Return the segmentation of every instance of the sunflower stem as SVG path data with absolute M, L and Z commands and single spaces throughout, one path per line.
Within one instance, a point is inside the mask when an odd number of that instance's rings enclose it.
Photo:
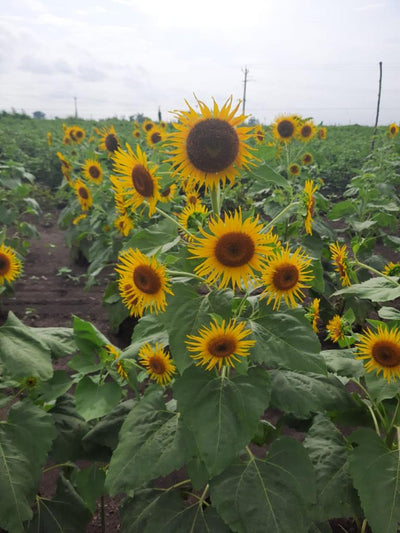
M 192 237 L 193 237 L 193 235 L 189 230 L 179 223 L 176 219 L 165 212 L 158 207 L 155 207 L 156 211 L 163 216 L 174 223 L 174 224 L 187 234 Z
M 364 519 L 361 527 L 360 533 L 364 533 L 366 532 L 366 528 L 368 523 L 366 519 Z
M 269 222 L 264 226 L 263 231 L 264 232 L 268 231 L 269 229 L 273 227 L 277 220 L 278 220 L 291 209 L 291 208 L 300 203 L 299 201 L 294 201 L 290 203 L 289 204 Z
M 220 213 L 220 199 L 221 201 L 220 192 L 220 187 L 219 183 L 213 187 L 211 188 L 210 195 L 211 203 L 212 207 L 212 211 L 214 215 L 219 217 Z
M 205 279 L 193 273 L 183 271 L 179 271 L 171 270 L 167 269 L 167 273 L 171 276 L 173 277 L 173 276 L 177 277 L 179 276 L 184 277 L 188 277 L 200 280 L 204 282 L 205 284 Z
M 386 279 L 393 284 L 399 287 L 399 283 L 395 281 L 389 276 L 379 271 L 372 267 L 361 262 L 355 257 L 354 259 L 354 263 L 358 266 L 362 268 L 366 269 L 375 274 Z

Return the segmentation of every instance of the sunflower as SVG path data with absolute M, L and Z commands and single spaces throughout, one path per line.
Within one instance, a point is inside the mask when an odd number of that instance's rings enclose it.
M 201 203 L 195 204 L 189 204 L 184 207 L 181 213 L 177 217 L 179 223 L 191 233 L 196 233 L 203 225 L 205 220 L 209 213 L 207 208 Z M 193 237 L 189 233 L 184 236 L 189 242 L 193 242 Z
M 312 226 L 314 211 L 315 201 L 314 196 L 314 192 L 317 190 L 318 186 L 314 184 L 313 180 L 306 180 L 304 190 L 305 202 L 307 211 L 305 221 L 304 220 L 305 229 L 307 234 L 312 235 Z
M 145 119 L 142 125 L 143 130 L 147 133 L 151 131 L 155 126 L 155 125 L 153 121 L 149 119 Z
M 166 306 L 166 293 L 173 294 L 169 286 L 169 282 L 166 277 L 165 268 L 155 257 L 147 257 L 138 249 L 129 248 L 127 251 L 123 251 L 119 256 L 120 265 L 119 263 L 115 269 L 119 274 L 119 290 L 124 303 L 131 313 L 136 315 L 146 309 L 157 313 L 164 310 Z
M 339 274 L 342 286 L 350 286 L 351 282 L 349 276 L 349 269 L 347 257 L 347 251 L 346 244 L 340 247 L 338 242 L 330 245 L 331 259 L 334 266 L 336 266 L 336 270 Z
M 298 164 L 294 163 L 289 165 L 289 172 L 292 176 L 296 176 L 300 174 L 300 167 Z
M 308 317 L 311 322 L 313 331 L 317 334 L 319 332 L 318 323 L 320 319 L 320 299 L 318 298 L 314 298 L 308 312 L 306 316 Z
M 384 377 L 389 384 L 393 377 L 393 381 L 400 380 L 400 329 L 395 327 L 390 330 L 385 326 L 380 325 L 377 329 L 377 333 L 373 333 L 370 329 L 364 330 L 364 334 L 360 336 L 359 341 L 356 345 L 357 353 L 356 359 L 363 360 L 368 360 L 365 365 L 365 370 L 369 372 L 376 370 L 378 375 L 382 372 Z
M 100 132 L 101 137 L 100 141 L 99 148 L 104 151 L 108 151 L 109 154 L 112 154 L 119 148 L 120 144 L 115 130 L 112 125 L 109 127 L 104 127 Z
M 306 257 L 299 247 L 295 252 L 291 253 L 287 244 L 286 248 L 280 248 L 276 249 L 274 254 L 264 266 L 261 275 L 262 281 L 265 287 L 261 295 L 261 299 L 268 296 L 267 305 L 274 299 L 274 304 L 273 309 L 280 309 L 282 297 L 285 300 L 287 307 L 297 307 L 296 299 L 303 299 L 305 296 L 302 289 L 309 286 L 304 284 L 314 278 L 309 270 L 311 259 Z
M 224 186 L 227 180 L 233 183 L 241 168 L 248 168 L 251 148 L 246 143 L 251 137 L 252 127 L 238 127 L 247 119 L 245 115 L 234 116 L 239 108 L 240 102 L 232 110 L 232 97 L 230 97 L 220 110 L 215 101 L 212 109 L 208 108 L 203 102 L 197 100 L 200 110 L 199 114 L 187 103 L 190 110 L 174 112 L 180 122 L 174 125 L 176 131 L 170 135 L 168 143 L 172 146 L 172 153 L 171 163 L 175 167 L 174 174 L 180 174 L 183 180 L 187 179 L 192 184 L 205 185 L 206 189 L 212 189 L 221 182 Z
M 57 154 L 56 154 L 59 159 L 61 163 L 61 170 L 64 176 L 71 185 L 71 179 L 72 165 L 61 153 L 62 152 L 57 152 Z
M 69 134 L 71 138 L 75 143 L 80 144 L 83 140 L 85 138 L 86 134 L 84 129 L 78 126 L 73 126 L 70 130 Z
M 220 325 L 215 318 L 214 323 L 210 323 L 209 327 L 204 326 L 198 331 L 198 336 L 188 334 L 186 343 L 188 351 L 193 352 L 192 358 L 197 361 L 196 366 L 202 365 L 206 367 L 206 370 L 211 370 L 217 365 L 219 370 L 223 365 L 229 367 L 234 367 L 234 361 L 240 362 L 239 357 L 247 357 L 249 354 L 249 349 L 255 344 L 255 340 L 244 340 L 244 338 L 251 334 L 251 330 L 245 329 L 245 322 L 237 323 L 236 319 L 231 319 L 227 324 L 223 319 Z
M 134 129 L 132 132 L 132 136 L 139 140 L 142 136 L 142 132 L 138 129 Z
M 145 202 L 147 202 L 150 216 L 156 211 L 156 204 L 160 198 L 159 193 L 159 178 L 154 175 L 158 167 L 154 165 L 151 169 L 148 165 L 146 155 L 141 149 L 139 145 L 137 145 L 135 154 L 127 142 L 127 153 L 121 149 L 116 150 L 112 157 L 114 164 L 114 172 L 120 174 L 120 177 L 111 176 L 111 180 L 114 185 L 123 189 L 126 200 L 126 205 L 136 209 Z
M 253 134 L 257 144 L 262 144 L 265 140 L 265 131 L 262 126 L 257 126 L 255 129 L 254 134 Z
M 101 184 L 103 177 L 103 171 L 100 163 L 96 160 L 91 159 L 87 159 L 83 166 L 83 176 L 87 179 L 97 184 Z
M 312 164 L 313 160 L 313 157 L 311 153 L 308 152 L 304 154 L 303 155 L 301 160 L 303 165 L 308 165 Z
M 389 136 L 392 138 L 396 136 L 399 132 L 399 126 L 395 123 L 393 123 L 389 125 L 388 130 Z
M 134 225 L 131 219 L 127 213 L 123 213 L 125 214 L 121 214 L 114 222 L 114 225 L 119 232 L 124 236 L 128 236 L 132 229 L 134 229 Z
M 338 315 L 334 315 L 334 317 L 330 320 L 326 326 L 326 329 L 328 333 L 328 338 L 332 340 L 332 342 L 337 343 L 341 340 L 343 340 L 345 336 L 345 324 L 342 318 Z
M 114 357 L 114 361 L 119 359 L 121 353 L 122 352 L 112 345 L 108 344 L 107 344 L 103 346 L 107 352 Z M 116 365 L 118 374 L 120 375 L 121 379 L 126 380 L 128 379 L 128 375 L 125 369 L 124 370 L 123 362 L 121 361 L 117 361 Z
M 312 121 L 308 120 L 309 121 L 302 122 L 299 126 L 297 133 L 297 138 L 301 140 L 303 142 L 308 142 L 312 140 L 316 133 L 316 127 Z
M 79 179 L 77 179 L 74 184 L 74 188 L 79 202 L 83 211 L 87 211 L 91 207 L 93 203 L 92 197 L 90 191 L 86 185 Z
M 176 368 L 169 354 L 164 349 L 161 344 L 156 343 L 154 348 L 148 342 L 140 348 L 138 355 L 141 364 L 147 369 L 146 371 L 149 375 L 151 379 L 155 380 L 160 385 L 166 385 L 171 382 L 173 374 L 176 374 Z
M 6 282 L 10 283 L 14 281 L 19 277 L 22 271 L 22 266 L 21 262 L 18 258 L 14 249 L 2 243 L 0 247 L 0 286 Z
M 243 282 L 246 289 L 254 274 L 254 270 L 259 271 L 266 256 L 271 255 L 273 245 L 277 243 L 277 237 L 271 234 L 262 233 L 263 227 L 258 221 L 258 215 L 254 220 L 250 218 L 243 221 L 240 208 L 232 215 L 226 213 L 224 219 L 219 217 L 210 219 L 208 226 L 211 233 L 207 233 L 201 227 L 200 230 L 204 238 L 195 237 L 195 243 L 188 249 L 194 256 L 205 260 L 194 269 L 198 275 L 207 277 L 207 283 L 214 283 L 220 278 L 219 288 L 226 288 L 231 281 L 233 290 Z
M 275 139 L 286 143 L 290 142 L 295 136 L 298 129 L 298 119 L 293 116 L 289 116 L 281 115 L 275 119 L 272 125 L 272 134 Z
M 165 132 L 162 128 L 154 126 L 156 127 L 153 128 L 147 133 L 146 138 L 147 144 L 152 147 L 154 147 L 165 140 L 166 136 Z
M 185 194 L 186 205 L 192 205 L 201 204 L 201 199 L 199 193 L 199 192 L 196 188 L 188 187 L 185 190 L 184 188 Z
M 396 263 L 390 262 L 384 267 L 383 273 L 387 276 L 389 276 L 400 277 L 400 263 Z
M 78 225 L 80 221 L 86 218 L 88 216 L 85 214 L 80 214 L 80 215 L 76 217 L 73 221 L 73 225 Z
M 49 130 L 49 132 L 47 132 L 46 137 L 47 143 L 49 146 L 52 145 L 52 134 Z
M 177 190 L 177 185 L 175 184 L 171 184 L 167 186 L 160 190 L 160 200 L 162 203 L 166 203 L 170 201 L 175 197 Z
M 325 140 L 327 137 L 327 128 L 325 127 L 319 127 L 318 130 L 317 134 L 319 139 L 321 140 Z

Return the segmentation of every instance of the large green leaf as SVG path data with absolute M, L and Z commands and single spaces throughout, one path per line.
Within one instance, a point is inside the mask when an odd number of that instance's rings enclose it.
M 335 292 L 334 295 L 354 295 L 361 299 L 368 299 L 374 302 L 384 302 L 393 300 L 400 297 L 400 286 L 396 277 L 391 277 L 392 282 L 385 278 L 381 277 L 376 277 L 359 284 L 355 284 Z
M 355 445 L 350 458 L 350 472 L 359 495 L 364 513 L 374 533 L 397 533 L 400 519 L 400 442 L 397 443 L 397 449 L 389 449 L 381 438 L 372 430 L 365 428 L 361 428 L 351 435 L 350 439 Z
M 174 296 L 169 299 L 173 305 L 168 305 L 165 312 L 161 315 L 161 319 L 169 335 L 170 349 L 177 367 L 181 373 L 192 364 L 192 360 L 188 354 L 185 343 L 188 335 L 197 333 L 199 328 L 205 323 L 209 324 L 210 320 L 210 302 L 208 298 L 204 296 L 200 296 L 196 290 L 192 287 L 181 283 L 176 283 L 173 287 Z
M 292 439 L 284 437 L 274 442 L 271 446 L 267 457 L 263 460 L 252 457 L 247 463 L 236 463 L 230 466 L 219 476 L 210 482 L 210 488 L 211 500 L 219 513 L 232 530 L 239 533 L 285 533 L 290 532 L 307 533 L 311 522 L 309 510 L 316 497 L 315 478 L 314 469 L 306 452 L 300 443 Z
M 303 374 L 296 372 L 284 370 L 277 370 L 275 371 L 270 371 L 271 379 L 271 404 L 286 413 L 290 413 L 299 418 L 308 418 L 311 414 L 327 410 L 336 410 L 347 409 L 355 406 L 354 402 L 342 383 L 338 378 L 332 375 L 325 376 L 325 375 L 311 373 Z
M 188 435 L 184 430 L 177 414 L 167 410 L 162 397 L 162 391 L 154 391 L 135 405 L 126 418 L 120 431 L 119 443 L 113 454 L 107 475 L 106 485 L 111 495 L 130 491 L 155 478 L 166 475 L 184 464 L 190 453 L 190 447 L 187 441 Z
M 73 486 L 72 483 L 61 474 L 57 481 L 57 489 L 54 498 L 50 500 L 44 499 L 39 499 L 38 504 L 38 510 L 33 521 L 31 522 L 28 533 L 85 533 L 92 516 L 90 511 L 83 500 Z
M 99 418 L 109 413 L 118 403 L 121 397 L 121 387 L 114 381 L 109 381 L 102 383 L 98 383 L 92 380 L 90 376 L 85 376 L 77 385 L 75 393 L 76 408 L 79 414 L 87 421 L 91 420 L 95 418 Z
M 32 515 L 31 507 L 41 474 L 41 468 L 47 457 L 51 444 L 56 432 L 51 416 L 38 407 L 27 401 L 15 404 L 11 409 L 7 421 L 0 423 L 0 492 L 1 496 L 0 515 L 0 526 L 13 533 L 24 531 L 23 522 L 30 519 Z
M 79 494 L 86 504 L 86 506 L 90 509 L 91 513 L 95 513 L 97 500 L 104 494 L 105 471 L 104 468 L 100 468 L 95 464 L 91 464 L 90 466 L 81 470 L 74 470 L 71 479 Z
M 342 350 L 325 350 L 321 351 L 321 355 L 324 357 L 328 370 L 341 376 L 350 377 L 362 377 L 365 373 L 362 361 L 355 359 L 353 349 L 344 349 Z
M 162 492 L 152 489 L 145 489 L 135 492 L 134 498 L 125 500 L 120 511 L 122 526 L 121 533 L 153 533 L 157 531 L 164 533 L 229 533 L 229 529 L 212 507 L 205 507 L 198 501 L 189 505 L 183 500 L 182 495 L 178 490 L 173 490 Z
M 73 320 L 73 329 L 75 341 L 77 346 L 82 352 L 87 353 L 91 353 L 98 348 L 111 343 L 94 325 L 87 321 L 85 321 L 74 315 Z
M 269 185 L 273 185 L 278 186 L 285 188 L 290 188 L 290 185 L 286 179 L 273 168 L 268 165 L 265 162 L 258 166 L 257 166 L 256 170 L 252 170 L 248 169 L 246 172 L 246 176 L 249 176 L 251 182 L 251 186 L 252 190 L 258 191 L 263 189 Z
M 269 403 L 270 387 L 267 372 L 260 368 L 250 370 L 248 375 L 236 376 L 232 379 L 225 378 L 206 371 L 196 366 L 192 366 L 186 370 L 181 378 L 177 379 L 174 385 L 174 394 L 178 403 L 178 410 L 182 415 L 184 422 L 194 434 L 199 453 L 210 475 L 215 475 L 223 470 L 249 442 L 256 432 L 259 420 Z
M 255 321 L 249 321 L 249 326 L 257 343 L 252 349 L 253 356 L 258 362 L 267 364 L 268 366 L 286 368 L 292 370 L 326 373 L 326 367 L 324 359 L 320 354 L 320 344 L 318 338 L 313 331 L 302 310 L 293 310 L 284 312 L 268 314 Z
M 131 343 L 122 353 L 122 358 L 127 358 L 136 356 L 143 344 L 148 343 L 153 345 L 158 342 L 165 346 L 168 344 L 168 334 L 162 321 L 159 317 L 153 314 L 148 314 L 140 318 L 134 330 Z
M 148 255 L 154 255 L 158 253 L 164 253 L 175 246 L 181 239 L 177 232 L 177 226 L 171 220 L 165 219 L 158 224 L 154 224 L 149 228 L 144 229 L 134 232 L 127 245 L 134 248 L 139 248 L 142 252 Z
M 383 378 L 382 374 L 378 375 L 374 372 L 369 372 L 365 374 L 365 380 L 366 384 L 369 394 L 373 400 L 379 403 L 386 399 L 390 399 L 395 397 L 400 394 L 400 382 L 396 380 L 389 383 Z
M 348 456 L 348 451 L 344 437 L 336 428 L 329 418 L 321 414 L 315 416 L 313 423 L 304 442 L 304 445 L 315 468 L 317 488 L 317 503 L 313 512 L 315 522 L 350 516 L 360 516 L 360 504 L 349 473 Z

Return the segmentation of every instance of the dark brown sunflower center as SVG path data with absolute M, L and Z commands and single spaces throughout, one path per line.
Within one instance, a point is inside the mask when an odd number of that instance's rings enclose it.
M 396 131 L 396 129 L 393 125 L 390 130 L 390 131 L 393 135 Z
M 298 268 L 294 265 L 290 264 L 284 264 L 277 267 L 277 268 L 273 276 L 273 282 L 275 289 L 283 291 L 287 291 L 295 287 L 299 279 L 299 272 Z
M 89 198 L 88 190 L 86 188 L 82 187 L 80 187 L 79 190 L 79 196 L 85 200 Z
M 197 196 L 195 195 L 189 195 L 187 198 L 187 202 L 190 204 L 196 204 L 198 200 Z
M 136 190 L 141 196 L 146 197 L 151 197 L 154 192 L 154 183 L 151 175 L 142 164 L 136 164 L 133 169 L 131 174 L 132 182 Z
M 75 130 L 75 137 L 78 138 L 82 138 L 83 136 L 83 132 L 81 130 L 77 130 L 76 132 Z
M 135 268 L 133 275 L 133 280 L 136 287 L 141 291 L 147 294 L 155 294 L 159 291 L 161 287 L 161 283 L 160 279 L 158 275 L 150 266 L 146 265 L 140 265 Z
M 282 120 L 278 123 L 277 128 L 277 130 L 281 138 L 290 138 L 294 133 L 295 128 L 293 123 L 291 121 L 287 120 Z
M 307 138 L 311 135 L 312 131 L 311 127 L 308 125 L 306 125 L 302 127 L 301 132 L 302 137 Z
M 293 174 L 297 174 L 299 171 L 299 167 L 296 165 L 291 165 L 290 168 L 290 172 Z
M 304 154 L 303 161 L 305 164 L 309 164 L 311 162 L 312 158 L 310 154 L 306 154 L 305 156 Z
M 145 126 L 145 130 L 148 131 L 149 131 L 153 128 L 153 124 L 151 123 L 147 123 Z
M 118 141 L 116 137 L 112 132 L 105 137 L 104 143 L 106 147 L 106 148 L 109 152 L 113 152 L 117 149 L 119 145 Z
M 372 348 L 372 356 L 375 361 L 380 365 L 384 367 L 394 367 L 400 365 L 400 346 L 393 342 L 386 340 L 382 340 L 375 342 Z
M 239 267 L 245 265 L 253 258 L 255 251 L 255 246 L 253 240 L 246 234 L 239 232 L 229 232 L 219 238 L 216 244 L 214 252 L 217 259 L 222 265 L 230 267 Z
M 225 335 L 220 335 L 220 336 L 210 340 L 207 345 L 208 352 L 213 356 L 218 358 L 222 358 L 231 356 L 235 352 L 237 345 L 235 339 L 229 336 Z
M 218 119 L 205 119 L 196 124 L 190 131 L 186 143 L 186 150 L 188 158 L 195 168 L 206 173 L 216 173 L 227 169 L 235 160 L 239 151 L 239 139 L 235 130 L 229 123 L 224 120 Z
M 11 264 L 10 260 L 8 256 L 1 253 L 0 254 L 0 275 L 4 275 L 8 273 L 10 269 Z
M 100 171 L 98 167 L 94 165 L 91 165 L 88 170 L 88 171 L 90 175 L 93 179 L 98 179 L 100 176 Z
M 161 196 L 164 197 L 168 197 L 170 193 L 171 189 L 172 188 L 168 187 L 162 191 Z
M 157 374 L 160 375 L 164 374 L 166 370 L 166 368 L 164 360 L 160 357 L 156 356 L 152 356 L 149 360 L 149 366 L 152 371 Z
M 259 130 L 256 134 L 256 138 L 260 141 L 262 141 L 264 138 L 264 133 L 260 131 Z
M 161 140 L 161 134 L 158 132 L 153 132 L 151 135 L 151 140 L 152 144 L 156 144 L 160 142 Z

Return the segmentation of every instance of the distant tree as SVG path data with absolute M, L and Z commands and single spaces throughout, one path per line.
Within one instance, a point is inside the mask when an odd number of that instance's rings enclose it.
M 44 112 L 40 111 L 36 111 L 34 112 L 33 113 L 33 117 L 36 119 L 44 119 L 46 115 L 45 114 Z
M 247 122 L 248 125 L 251 126 L 255 126 L 259 124 L 259 121 L 254 117 L 250 117 Z

